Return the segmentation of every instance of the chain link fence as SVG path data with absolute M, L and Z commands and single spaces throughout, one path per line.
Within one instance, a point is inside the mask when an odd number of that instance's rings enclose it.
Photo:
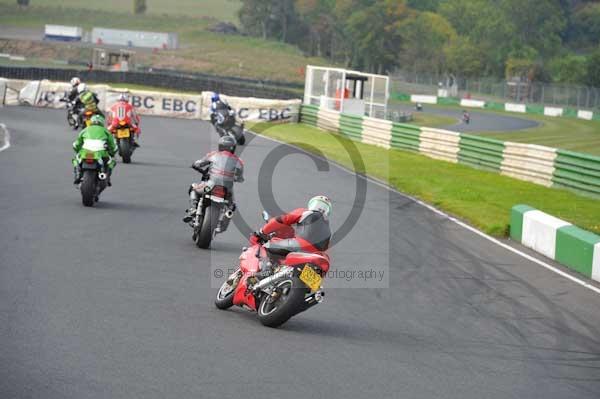
M 445 91 L 449 97 L 471 98 L 502 103 L 508 102 L 533 104 L 538 105 L 568 107 L 580 109 L 600 110 L 600 88 L 573 85 L 523 82 L 515 81 L 502 81 L 484 78 L 478 79 L 466 79 L 449 76 L 438 76 L 415 73 L 399 72 L 390 76 L 392 93 L 439 95 L 439 90 Z

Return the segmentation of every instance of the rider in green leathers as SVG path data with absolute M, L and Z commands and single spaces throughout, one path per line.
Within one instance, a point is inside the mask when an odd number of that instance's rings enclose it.
M 116 164 L 113 158 L 117 151 L 117 146 L 113 136 L 104 126 L 105 121 L 103 116 L 99 115 L 93 115 L 91 119 L 91 125 L 81 131 L 78 137 L 73 143 L 73 148 L 76 154 L 75 158 L 73 158 L 74 174 L 75 175 L 74 184 L 80 184 L 83 176 L 80 164 L 81 159 L 85 157 L 90 150 L 85 148 L 86 141 L 96 144 L 100 142 L 104 142 L 103 148 L 94 151 L 103 161 L 107 163 L 108 169 L 108 184 L 110 187 L 110 176 Z

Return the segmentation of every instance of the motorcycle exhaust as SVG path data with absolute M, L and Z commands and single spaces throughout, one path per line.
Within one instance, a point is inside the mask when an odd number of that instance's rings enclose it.
M 98 175 L 99 180 L 102 180 L 103 181 L 107 179 L 107 174 L 103 172 L 100 172 Z
M 232 210 L 228 210 L 225 212 L 225 216 L 229 219 L 232 219 L 234 215 L 234 212 Z
M 293 269 L 287 268 L 285 268 L 285 269 L 278 272 L 271 276 L 261 280 L 253 287 L 253 292 L 257 292 L 276 281 L 290 275 Z

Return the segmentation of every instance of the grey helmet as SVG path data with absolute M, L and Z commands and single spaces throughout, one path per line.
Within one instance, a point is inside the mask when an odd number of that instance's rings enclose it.
M 219 139 L 218 146 L 218 150 L 221 151 L 228 151 L 232 153 L 234 153 L 236 148 L 237 143 L 235 139 L 229 135 L 224 135 Z

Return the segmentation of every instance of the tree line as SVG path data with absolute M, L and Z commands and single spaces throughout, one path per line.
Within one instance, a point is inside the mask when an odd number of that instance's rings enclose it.
M 385 73 L 400 69 L 422 73 L 441 74 L 451 73 L 463 77 L 488 77 L 507 78 L 516 76 L 538 81 L 600 85 L 600 0 L 242 0 L 239 18 L 243 28 L 247 34 L 294 44 L 309 55 L 324 57 L 336 64 L 377 73 Z

